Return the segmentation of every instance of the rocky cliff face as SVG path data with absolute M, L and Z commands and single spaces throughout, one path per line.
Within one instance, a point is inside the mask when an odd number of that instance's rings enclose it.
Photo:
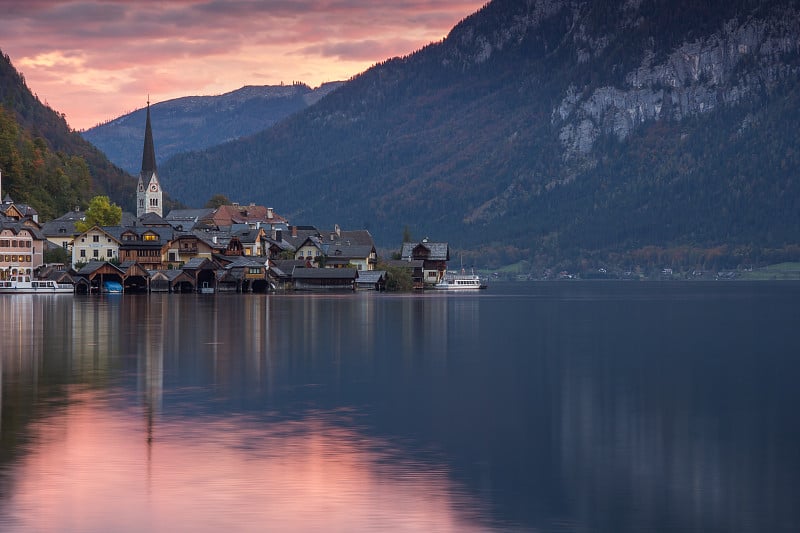
M 639 126 L 648 121 L 663 119 L 677 121 L 713 111 L 719 107 L 735 105 L 768 92 L 777 84 L 798 74 L 798 67 L 787 64 L 787 57 L 797 55 L 800 48 L 800 11 L 790 3 L 782 7 L 774 7 L 764 18 L 733 17 L 725 21 L 720 30 L 693 40 L 684 41 L 672 50 L 630 50 L 631 54 L 642 53 L 640 66 L 625 74 L 623 84 L 599 86 L 590 90 L 572 84 L 566 88 L 559 103 L 552 111 L 552 121 L 562 147 L 564 162 L 589 159 L 596 140 L 602 135 L 612 135 L 623 141 Z M 542 41 L 541 52 L 545 57 L 567 48 L 576 65 L 584 65 L 602 56 L 610 45 L 619 45 L 626 33 L 640 31 L 644 24 L 656 29 L 651 2 L 636 0 L 598 6 L 594 2 L 562 0 L 527 0 L 523 2 L 496 1 L 487 5 L 473 17 L 464 21 L 451 32 L 442 65 L 465 70 L 486 63 L 492 56 L 526 41 Z M 554 24 L 564 31 L 558 40 L 547 42 L 542 35 Z M 591 15 L 602 10 L 612 23 L 598 24 Z M 707 2 L 713 10 L 714 2 Z
M 597 137 L 610 134 L 621 140 L 626 139 L 639 125 L 652 120 L 680 120 L 713 111 L 721 106 L 730 106 L 768 92 L 779 83 L 797 75 L 800 69 L 786 61 L 788 56 L 797 54 L 800 49 L 800 16 L 797 10 L 790 10 L 763 20 L 750 20 L 740 24 L 731 19 L 721 32 L 684 44 L 672 51 L 664 61 L 655 63 L 653 50 L 646 51 L 639 68 L 628 73 L 622 87 L 603 86 L 584 96 L 574 84 L 568 88 L 561 103 L 552 111 L 552 123 L 558 127 L 565 161 L 589 156 Z

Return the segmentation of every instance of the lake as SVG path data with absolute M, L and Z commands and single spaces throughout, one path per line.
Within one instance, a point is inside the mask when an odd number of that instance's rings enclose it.
M 559 532 L 719 531 L 730 532 L 800 531 L 800 283 L 693 282 L 689 283 L 593 282 L 494 283 L 488 290 L 469 294 L 379 294 L 0 296 L 0 411 L 0 530 L 7 532 L 216 531 L 550 531 Z

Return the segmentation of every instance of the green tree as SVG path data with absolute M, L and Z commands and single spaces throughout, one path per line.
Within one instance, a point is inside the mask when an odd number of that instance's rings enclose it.
M 122 211 L 121 207 L 113 204 L 107 196 L 95 196 L 89 203 L 84 220 L 76 222 L 75 226 L 78 231 L 84 232 L 94 226 L 112 226 L 117 225 L 121 222 Z
M 213 208 L 215 209 L 221 206 L 226 205 L 230 205 L 231 201 L 223 194 L 215 194 L 206 202 L 205 207 L 208 208 Z
M 376 266 L 376 270 L 382 270 L 386 272 L 387 279 L 386 286 L 386 291 L 399 292 L 408 292 L 413 290 L 413 281 L 411 272 L 408 268 L 390 266 L 385 263 L 380 263 Z
M 44 263 L 58 263 L 68 265 L 71 263 L 71 258 L 67 250 L 61 247 L 55 247 L 44 251 L 43 256 Z

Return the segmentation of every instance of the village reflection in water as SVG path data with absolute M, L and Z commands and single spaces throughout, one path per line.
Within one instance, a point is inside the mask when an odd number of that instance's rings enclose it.
M 268 523 L 271 530 L 374 530 L 478 531 L 510 529 L 636 531 L 657 528 L 686 531 L 759 531 L 800 524 L 792 498 L 800 487 L 796 391 L 798 340 L 791 335 L 794 292 L 782 288 L 769 295 L 679 292 L 614 294 L 587 288 L 573 295 L 570 288 L 522 294 L 494 292 L 477 296 L 427 295 L 151 295 L 115 297 L 18 297 L 3 311 L 0 422 L 0 529 L 12 531 L 77 530 L 255 530 Z
M 327 307 L 342 305 L 336 297 L 295 299 L 297 315 L 292 320 L 280 298 L 262 299 L 119 297 L 43 301 L 24 297 L 15 303 L 17 312 L 2 327 L 3 338 L 10 340 L 1 360 L 4 379 L 15 390 L 33 392 L 25 427 L 16 429 L 33 445 L 16 449 L 2 471 L 5 479 L 0 524 L 28 531 L 58 530 L 95 531 L 127 529 L 170 531 L 254 530 L 267 523 L 272 530 L 324 529 L 331 524 L 342 530 L 365 530 L 378 525 L 393 530 L 480 530 L 480 504 L 452 484 L 444 466 L 416 461 L 392 444 L 362 433 L 347 407 L 326 411 L 303 404 L 301 414 L 281 414 L 279 404 L 264 412 L 249 403 L 294 388 L 313 388 L 319 384 L 292 380 L 294 363 L 282 364 L 299 352 L 308 356 L 312 369 L 318 357 L 325 368 L 340 366 L 352 319 Z M 446 318 L 432 315 L 432 321 L 411 321 L 403 342 L 411 344 Z M 370 322 L 374 302 L 367 297 L 349 311 Z M 164 410 L 165 365 L 178 402 Z M 369 353 L 373 335 L 365 329 L 356 350 Z M 210 398 L 189 404 L 181 397 L 185 390 L 192 397 L 197 390 Z M 214 400 L 226 405 L 234 395 L 239 409 L 217 408 Z M 17 405 L 11 405 L 3 418 L 18 417 Z M 271 329 L 276 313 L 280 324 Z M 440 304 L 435 312 L 447 312 Z

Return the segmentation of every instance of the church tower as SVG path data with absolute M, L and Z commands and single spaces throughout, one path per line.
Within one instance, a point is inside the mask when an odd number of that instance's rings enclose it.
M 137 217 L 141 217 L 148 213 L 155 213 L 159 216 L 163 216 L 162 208 L 163 204 L 163 195 L 157 173 L 155 154 L 151 125 L 150 108 L 150 103 L 148 98 L 146 120 L 146 125 L 142 161 L 142 166 L 137 188 Z

